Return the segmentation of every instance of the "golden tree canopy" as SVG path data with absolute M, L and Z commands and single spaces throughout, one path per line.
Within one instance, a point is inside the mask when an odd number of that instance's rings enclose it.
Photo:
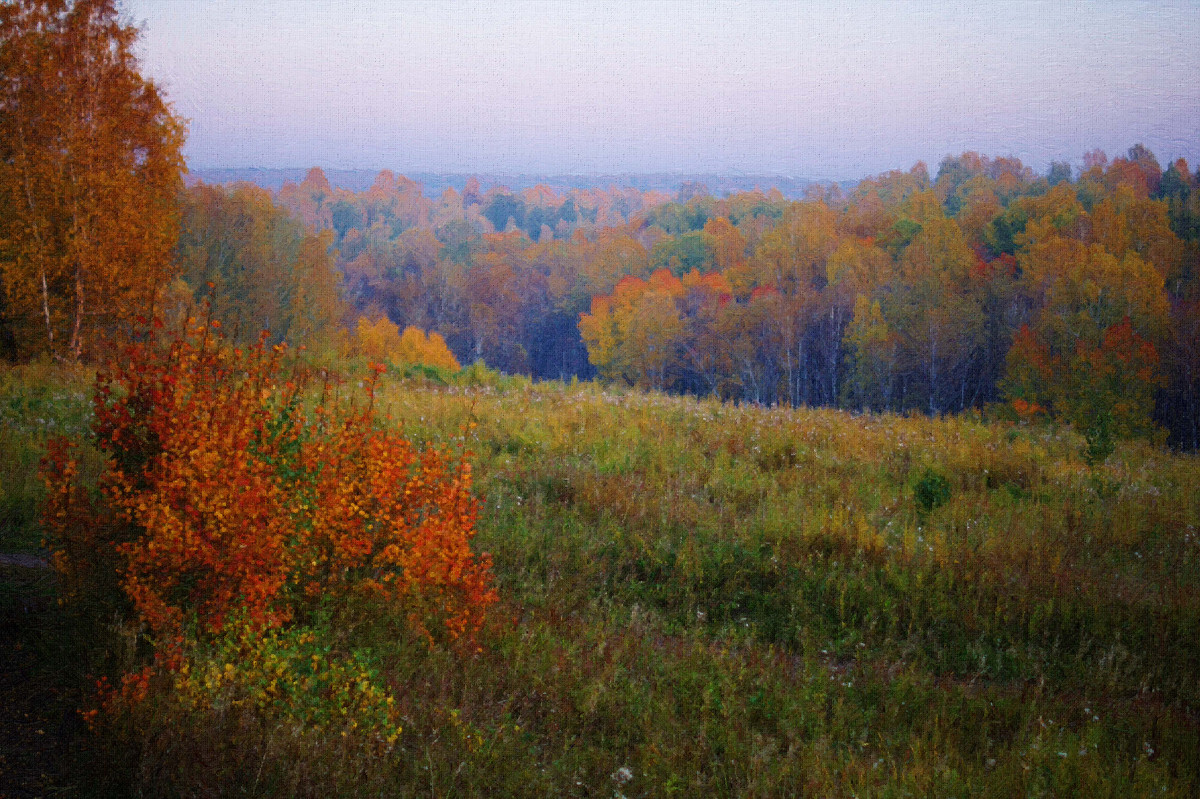
M 0 5 L 0 349 L 11 359 L 46 351 L 58 357 L 78 358 L 93 353 L 102 340 L 126 336 L 138 317 L 154 313 L 157 293 L 170 281 L 172 251 L 177 233 L 176 203 L 181 181 L 184 128 L 153 83 L 142 76 L 133 49 L 139 32 L 119 21 L 115 0 L 19 0 Z
M 461 366 L 439 333 L 432 331 L 428 333 L 410 325 L 401 333 L 397 325 L 383 315 L 373 321 L 364 317 L 359 319 L 356 330 L 358 348 L 361 353 L 376 361 L 388 360 L 393 362 L 431 366 L 458 372 Z

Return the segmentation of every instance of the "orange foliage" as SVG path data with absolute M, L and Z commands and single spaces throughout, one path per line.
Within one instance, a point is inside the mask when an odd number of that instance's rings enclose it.
M 54 445 L 45 471 L 49 492 L 44 518 L 59 547 L 54 562 L 75 588 L 116 564 L 123 590 L 156 642 L 161 663 L 173 669 L 192 623 L 197 635 L 218 634 L 232 616 L 244 616 L 254 627 L 278 627 L 310 608 L 317 597 L 354 595 L 374 599 L 407 615 L 414 629 L 428 637 L 472 635 L 496 596 L 491 586 L 490 557 L 470 552 L 476 514 L 468 463 L 444 451 L 416 449 L 398 432 L 377 424 L 372 401 L 380 366 L 365 383 L 365 403 L 332 399 L 328 384 L 315 408 L 303 410 L 310 382 L 300 372 L 284 377 L 281 348 L 260 344 L 245 350 L 225 347 L 216 329 L 201 325 L 184 330 L 163 345 L 153 340 L 133 346 L 97 378 L 94 432 L 109 464 L 100 481 L 101 500 L 90 504 L 76 484 L 76 467 L 63 444 Z
M 741 232 L 724 217 L 718 217 L 709 220 L 704 226 L 703 231 L 712 243 L 717 269 L 723 272 L 743 265 L 747 262 L 746 254 L 747 242 Z
M 1103 420 L 1120 437 L 1155 436 L 1156 429 L 1151 419 L 1155 391 L 1163 382 L 1159 367 L 1159 356 L 1153 343 L 1138 334 L 1128 316 L 1105 329 L 1098 344 L 1079 338 L 1073 353 L 1055 354 L 1026 324 L 1018 331 L 1008 355 L 1004 388 L 1013 409 L 1021 419 L 1051 412 L 1065 418 L 1083 431 Z

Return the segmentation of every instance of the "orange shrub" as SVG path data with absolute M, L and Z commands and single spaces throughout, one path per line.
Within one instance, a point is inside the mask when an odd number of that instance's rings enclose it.
M 360 401 L 340 399 L 328 380 L 313 405 L 310 378 L 297 367 L 285 376 L 282 347 L 267 347 L 264 339 L 246 350 L 226 346 L 214 325 L 194 325 L 161 342 L 157 336 L 132 346 L 97 377 L 94 432 L 109 464 L 99 483 L 99 497 L 91 500 L 77 486 L 75 465 L 63 444 L 53 446 L 45 470 L 49 490 L 45 516 L 60 571 L 76 586 L 116 566 L 122 588 L 158 646 L 159 659 L 172 669 L 190 629 L 198 636 L 216 635 L 234 614 L 261 628 L 277 628 L 312 607 L 317 597 L 355 595 L 372 597 L 408 616 L 415 629 L 428 637 L 472 635 L 493 600 L 489 557 L 470 552 L 476 514 L 466 457 L 432 449 L 417 450 L 398 432 L 377 423 L 372 398 L 381 367 L 373 367 Z

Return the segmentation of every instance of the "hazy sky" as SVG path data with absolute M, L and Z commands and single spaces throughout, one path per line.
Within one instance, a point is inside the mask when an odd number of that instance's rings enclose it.
M 933 171 L 943 156 L 973 149 L 992 156 L 1015 155 L 1042 172 L 1050 160 L 1079 162 L 1084 151 L 1099 147 L 1113 156 L 1142 141 L 1165 162 L 1180 155 L 1200 162 L 1200 3 L 1118 2 L 768 2 L 757 0 L 670 2 L 389 2 L 385 0 L 125 0 L 126 15 L 143 28 L 143 69 L 163 86 L 191 130 L 185 152 L 193 168 L 229 166 L 383 168 L 401 171 L 568 173 L 679 171 L 852 179 L 925 160 Z

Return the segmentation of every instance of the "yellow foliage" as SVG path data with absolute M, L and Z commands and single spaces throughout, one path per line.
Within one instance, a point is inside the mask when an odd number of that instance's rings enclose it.
M 462 368 L 438 332 L 427 333 L 411 325 L 400 334 L 398 326 L 383 316 L 373 322 L 361 317 L 357 327 L 357 342 L 358 350 L 372 360 L 387 360 L 402 363 L 423 365 L 457 371 Z
M 357 350 L 372 360 L 380 361 L 388 358 L 390 354 L 398 350 L 400 345 L 399 328 L 384 315 L 372 322 L 364 317 L 359 319 L 357 327 Z
M 396 354 L 397 359 L 407 363 L 422 364 L 456 371 L 462 368 L 439 333 L 433 332 L 426 333 L 416 327 L 410 326 L 403 331 Z

